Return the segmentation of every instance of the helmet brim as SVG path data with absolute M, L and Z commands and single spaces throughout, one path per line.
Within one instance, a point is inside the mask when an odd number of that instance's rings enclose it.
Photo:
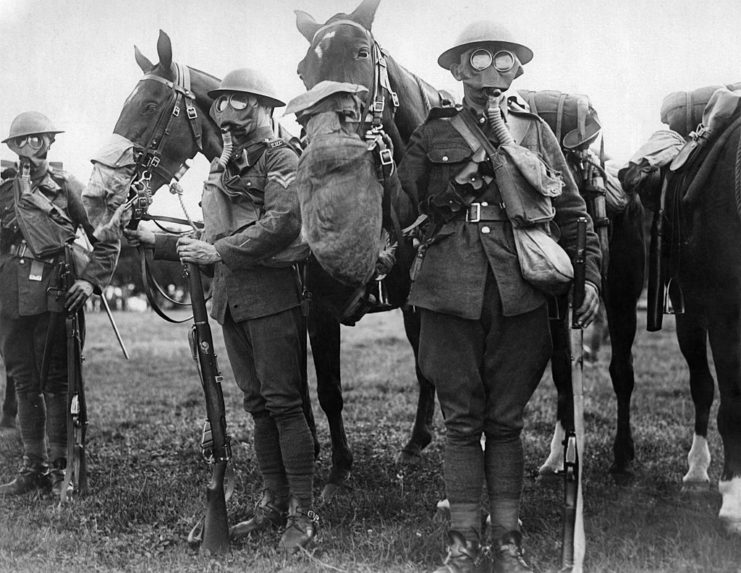
M 442 53 L 438 59 L 438 64 L 443 68 L 449 70 L 453 64 L 460 63 L 460 55 L 474 46 L 489 45 L 495 46 L 499 49 L 504 49 L 512 51 L 518 58 L 522 65 L 526 64 L 532 60 L 533 56 L 533 51 L 521 44 L 512 42 L 502 41 L 493 41 L 479 40 L 459 45 L 449 49 Z
M 600 133 L 602 128 L 599 122 L 592 120 L 585 124 L 585 133 L 580 135 L 578 128 L 570 131 L 564 135 L 562 143 L 563 147 L 571 150 L 586 145 L 591 145 Z
M 22 132 L 8 137 L 1 141 L 0 142 L 4 144 L 12 140 L 20 137 L 24 137 L 34 135 L 41 135 L 46 134 L 55 135 L 61 133 L 65 133 L 65 130 L 51 130 L 47 131 L 31 131 L 26 133 Z
M 245 93 L 255 95 L 270 107 L 274 108 L 286 106 L 286 103 L 273 97 L 254 91 L 241 90 L 226 88 L 219 88 L 208 92 L 208 96 L 215 99 L 226 93 Z

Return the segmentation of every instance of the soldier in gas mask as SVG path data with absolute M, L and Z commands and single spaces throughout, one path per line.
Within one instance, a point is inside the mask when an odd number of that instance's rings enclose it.
M 59 269 L 78 230 L 92 232 L 81 198 L 82 184 L 70 175 L 49 165 L 47 153 L 59 131 L 42 113 L 30 111 L 18 115 L 11 124 L 8 137 L 3 141 L 19 158 L 16 176 L 0 184 L 0 348 L 8 375 L 15 382 L 18 407 L 18 418 L 24 453 L 22 469 L 14 480 L 0 487 L 0 495 L 15 495 L 52 488 L 59 495 L 66 467 L 67 437 L 67 366 L 65 320 L 56 318 L 62 313 L 79 311 L 96 288 L 100 289 L 109 282 L 116 265 L 119 249 L 118 241 L 96 241 L 85 268 L 76 269 L 76 280 L 66 293 L 59 291 Z M 40 380 L 45 354 L 49 365 L 46 380 Z M 44 438 L 48 438 L 48 453 Z
M 302 407 L 302 325 L 300 289 L 292 263 L 308 256 L 308 248 L 299 244 L 301 221 L 295 179 L 298 154 L 272 131 L 273 108 L 285 106 L 263 75 L 251 69 L 239 69 L 226 74 L 219 88 L 208 94 L 215 98 L 210 113 L 223 132 L 224 150 L 220 158 L 214 160 L 201 198 L 205 227 L 200 239 L 185 237 L 179 239 L 145 230 L 125 231 L 130 241 L 155 247 L 154 257 L 173 258 L 203 265 L 214 265 L 212 315 L 222 326 L 226 348 L 235 378 L 244 395 L 244 408 L 253 416 L 255 449 L 265 489 L 251 519 L 233 527 L 232 537 L 241 537 L 262 529 L 286 526 L 278 548 L 290 552 L 307 545 L 315 536 L 316 528 L 312 507 L 313 441 Z
M 573 256 L 576 242 L 576 219 L 588 215 L 556 139 L 547 125 L 504 94 L 532 57 L 531 49 L 515 41 L 505 27 L 489 22 L 479 22 L 465 29 L 453 47 L 441 55 L 437 62 L 463 84 L 463 105 L 432 109 L 426 122 L 412 135 L 399 170 L 403 187 L 431 220 L 409 300 L 421 312 L 420 369 L 436 386 L 447 430 L 443 467 L 451 517 L 448 556 L 438 573 L 489 571 L 492 565 L 482 553 L 480 502 L 482 487 L 487 486 L 491 525 L 492 554 L 494 571 L 521 572 L 533 570 L 524 558 L 518 523 L 524 464 L 521 440 L 524 407 L 538 384 L 551 353 L 547 295 L 523 279 L 514 239 L 511 207 L 502 195 L 531 193 L 536 207 L 546 213 L 552 208 L 561 234 L 560 244 Z M 583 325 L 589 324 L 597 313 L 600 251 L 590 223 L 588 232 L 586 297 L 577 312 Z M 525 188 L 519 165 L 509 163 L 510 156 L 526 159 L 523 169 L 534 168 L 547 189 Z M 496 149 L 493 158 L 486 155 L 483 137 Z M 536 198 L 552 194 L 552 205 Z M 500 152 L 499 145 L 507 144 L 511 153 Z M 486 437 L 482 452 L 481 435 Z

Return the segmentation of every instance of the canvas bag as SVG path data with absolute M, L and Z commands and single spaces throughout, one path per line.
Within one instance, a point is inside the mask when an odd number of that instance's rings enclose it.
M 516 144 L 502 144 L 496 151 L 477 125 L 466 121 L 467 117 L 458 113 L 451 122 L 475 153 L 483 146 L 490 158 L 507 216 L 511 223 L 522 278 L 539 290 L 550 295 L 561 295 L 568 290 L 574 275 L 572 263 L 568 255 L 552 236 L 550 230 L 550 221 L 555 217 L 555 210 L 550 199 L 562 193 L 562 182 L 558 173 L 553 171 L 531 151 Z

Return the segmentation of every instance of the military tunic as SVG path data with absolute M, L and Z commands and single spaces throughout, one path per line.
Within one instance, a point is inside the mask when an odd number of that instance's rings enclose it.
M 36 258 L 30 250 L 22 251 L 25 241 L 16 217 L 14 202 L 13 180 L 6 180 L 0 187 L 0 322 L 0 343 L 8 372 L 15 380 L 18 392 L 36 391 L 39 386 L 39 374 L 45 340 L 49 312 L 63 312 L 64 295 L 58 297 L 48 292 L 49 287 L 56 287 L 56 264 L 62 256 L 64 244 L 59 245 L 59 254 Z M 78 229 L 91 229 L 81 198 L 83 186 L 75 177 L 50 167 L 45 174 L 32 182 L 33 187 L 41 192 L 68 216 L 72 233 Z M 90 262 L 77 278 L 87 280 L 99 291 L 109 282 L 116 265 L 119 249 L 118 241 L 97 241 L 94 246 Z M 53 362 L 49 378 L 51 389 L 66 390 L 66 362 L 63 358 L 65 345 L 63 322 L 55 346 L 60 360 Z
M 294 181 L 298 160 L 296 153 L 281 141 L 272 138 L 272 131 L 267 128 L 258 131 L 241 159 L 228 165 L 226 171 L 221 171 L 216 160 L 212 164 L 209 179 L 220 178 L 223 185 L 241 193 L 228 205 L 234 210 L 254 211 L 258 217 L 252 223 L 212 241 L 222 260 L 214 265 L 211 316 L 222 325 L 227 349 L 237 383 L 245 393 L 245 408 L 253 414 L 266 409 L 279 411 L 301 409 L 301 337 L 300 290 L 296 270 L 291 267 L 269 267 L 264 262 L 290 245 L 300 233 L 301 223 L 298 199 Z M 156 234 L 155 257 L 177 260 L 176 237 Z M 208 219 L 210 203 L 204 203 L 204 218 Z
M 552 350 L 545 296 L 522 278 L 511 225 L 503 209 L 496 179 L 484 184 L 476 199 L 486 215 L 476 222 L 476 211 L 466 217 L 467 208 L 447 209 L 435 200 L 451 189 L 465 193 L 471 185 L 461 186 L 453 179 L 466 166 L 474 153 L 449 119 L 459 113 L 472 113 L 485 134 L 496 146 L 496 140 L 484 116 L 465 108 L 434 109 L 427 121 L 413 133 L 398 171 L 404 188 L 440 228 L 427 249 L 408 301 L 419 309 L 421 323 L 419 361 L 420 370 L 435 384 L 447 428 L 445 461 L 446 488 L 457 525 L 475 527 L 482 484 L 488 484 L 494 535 L 517 529 L 517 512 L 522 489 L 523 457 L 520 439 L 524 408 L 542 376 Z M 552 169 L 563 173 L 563 194 L 552 201 L 556 211 L 553 227 L 561 236 L 560 244 L 574 256 L 577 218 L 588 214 L 553 133 L 539 118 L 511 107 L 505 117 L 515 141 L 539 156 Z M 598 242 L 590 224 L 588 235 L 587 281 L 600 285 Z M 486 453 L 482 454 L 480 440 L 483 433 L 486 437 Z

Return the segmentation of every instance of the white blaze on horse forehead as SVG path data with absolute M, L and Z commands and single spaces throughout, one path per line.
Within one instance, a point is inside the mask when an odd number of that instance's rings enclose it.
M 124 107 L 125 107 L 129 104 L 142 88 L 142 84 L 138 83 L 130 94 L 127 98 L 124 103 Z
M 324 51 L 328 49 L 332 39 L 336 33 L 335 31 L 329 31 L 324 34 L 314 50 L 318 58 L 321 59 L 323 56 Z

